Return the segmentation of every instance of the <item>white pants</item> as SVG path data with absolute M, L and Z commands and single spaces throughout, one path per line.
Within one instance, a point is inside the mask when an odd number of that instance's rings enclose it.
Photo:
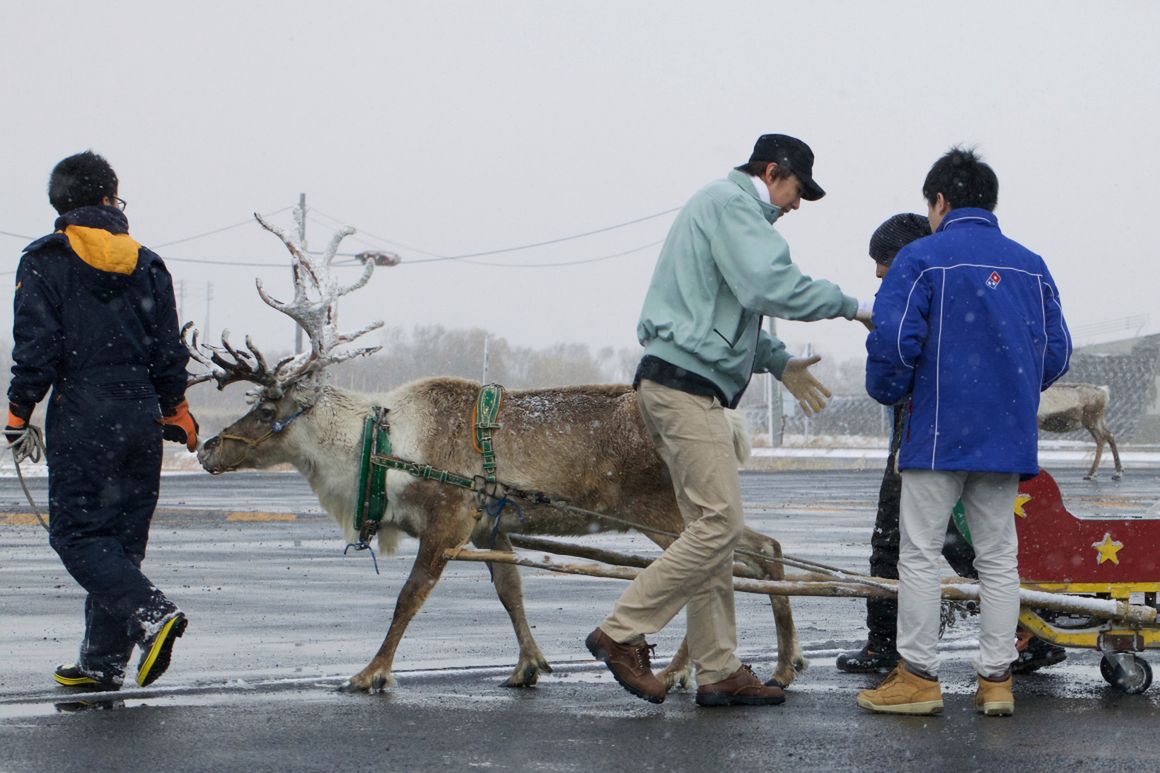
M 1018 474 L 911 470 L 902 471 L 897 644 L 898 653 L 911 666 L 937 677 L 939 662 L 937 649 L 940 615 L 940 559 L 948 518 L 957 500 L 962 499 L 976 555 L 974 566 L 979 576 L 981 604 L 979 650 L 975 665 L 978 674 L 990 677 L 1004 673 L 1016 657 L 1015 634 L 1019 613 L 1018 546 L 1013 511 L 1018 485 Z

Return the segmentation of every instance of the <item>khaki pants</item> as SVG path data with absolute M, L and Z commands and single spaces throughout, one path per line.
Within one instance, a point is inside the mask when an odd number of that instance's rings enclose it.
M 743 530 L 743 513 L 731 427 L 718 400 L 684 393 L 643 379 L 638 390 L 638 402 L 644 423 L 672 477 L 678 505 L 686 525 L 684 532 L 632 582 L 600 626 L 614 641 L 623 642 L 661 630 L 683 607 L 687 607 L 687 638 L 699 685 L 710 684 L 727 678 L 742 665 L 735 655 L 736 643 L 732 569 L 734 547 Z

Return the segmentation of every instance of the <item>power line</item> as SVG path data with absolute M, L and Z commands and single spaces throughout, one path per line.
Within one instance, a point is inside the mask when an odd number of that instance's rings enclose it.
M 235 259 L 227 258 L 218 260 L 191 258 L 179 258 L 175 257 L 161 256 L 168 263 L 173 262 L 232 267 L 267 267 L 282 268 L 288 265 L 284 262 L 277 263 L 265 262 L 254 262 L 247 259 Z
M 499 263 L 466 259 L 462 262 L 474 265 L 508 268 L 545 268 L 593 263 L 620 257 L 664 244 L 664 238 L 653 242 L 623 251 L 599 257 L 556 262 L 552 263 Z M 403 265 L 431 262 L 439 259 L 421 260 L 406 261 Z
M 155 245 L 151 248 L 155 250 L 161 249 L 178 244 L 195 240 L 247 225 L 252 225 L 257 222 L 251 217 L 246 220 L 202 233 Z M 286 211 L 292 208 L 290 205 L 262 214 L 262 216 L 268 218 Z
M 521 251 L 581 239 L 634 225 L 671 214 L 681 209 L 677 207 L 596 229 L 542 241 L 483 251 L 453 255 L 443 255 L 401 243 L 364 230 L 357 230 L 355 237 L 362 235 L 408 251 L 429 256 L 425 259 L 404 261 L 404 265 L 451 261 L 461 261 L 477 265 L 506 268 L 546 268 L 599 262 L 634 253 L 659 245 L 664 240 L 652 242 L 623 251 L 598 257 L 548 263 L 502 263 L 475 261 L 470 259 Z M 258 262 L 247 259 L 211 259 L 162 256 L 166 262 L 238 267 L 281 268 L 285 263 Z M 252 218 L 208 231 L 155 245 L 154 249 L 160 249 L 213 235 L 253 223 Z M 310 212 L 319 214 L 342 227 L 346 225 L 342 220 L 312 207 Z M 30 240 L 36 238 L 0 230 L 0 235 Z M 336 267 L 361 265 L 357 260 L 335 262 Z M 293 208 L 288 206 L 264 214 L 263 217 L 271 217 Z M 357 253 L 341 252 L 337 256 L 355 258 Z M 0 272 L 0 276 L 14 274 L 15 271 Z M 358 240 L 367 243 L 365 239 Z
M 445 257 L 413 246 L 407 245 L 360 229 L 356 235 L 368 236 L 379 241 L 395 247 L 401 248 L 408 251 L 432 257 Z M 316 213 L 325 217 L 341 227 L 345 227 L 348 224 L 339 219 L 313 208 L 311 212 Z
M 641 223 L 679 211 L 680 206 L 612 225 L 584 232 L 542 241 L 483 251 L 448 256 L 414 248 L 374 234 L 367 231 L 360 231 L 365 235 L 372 237 L 388 244 L 430 256 L 430 260 L 416 261 L 406 261 L 410 263 L 458 260 L 488 256 L 536 248 L 583 238 Z M 314 211 L 339 223 L 343 222 L 314 208 Z M 341 256 L 354 256 L 350 253 L 339 253 Z

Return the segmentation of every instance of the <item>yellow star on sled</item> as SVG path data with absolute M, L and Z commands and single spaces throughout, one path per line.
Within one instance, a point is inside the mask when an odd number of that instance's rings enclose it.
M 1024 510 L 1024 505 L 1032 499 L 1031 495 L 1024 493 L 1017 493 L 1014 503 L 1014 515 L 1020 518 L 1027 518 L 1027 514 Z
M 1098 551 L 1097 565 L 1101 565 L 1106 561 L 1110 561 L 1115 564 L 1119 564 L 1117 553 L 1123 547 L 1123 543 L 1113 540 L 1109 532 L 1105 534 L 1102 542 L 1098 542 L 1092 543 L 1092 547 Z

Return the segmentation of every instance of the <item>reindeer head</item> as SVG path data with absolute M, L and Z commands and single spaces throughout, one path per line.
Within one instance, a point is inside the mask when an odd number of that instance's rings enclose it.
M 293 301 L 285 303 L 268 296 L 259 278 L 255 283 L 262 301 L 294 319 L 310 339 L 310 350 L 282 359 L 272 367 L 247 336 L 244 350 L 231 345 L 228 331 L 223 331 L 220 347 L 200 343 L 191 322 L 182 329 L 182 338 L 193 359 L 208 368 L 208 372 L 190 378 L 191 384 L 214 379 L 219 389 L 241 380 L 257 385 L 246 394 L 253 407 L 246 415 L 206 442 L 197 455 L 207 471 L 218 473 L 245 467 L 266 467 L 295 460 L 287 445 L 293 423 L 312 409 L 326 388 L 327 366 L 378 351 L 380 346 L 342 349 L 344 345 L 384 324 L 379 320 L 350 333 L 337 333 L 337 299 L 366 284 L 376 265 L 396 265 L 399 258 L 381 253 L 360 253 L 363 274 L 350 285 L 340 286 L 330 267 L 342 239 L 354 232 L 349 226 L 336 233 L 319 260 L 311 256 L 304 245 L 291 240 L 284 232 L 255 214 L 262 227 L 280 237 L 291 254 L 295 292 Z M 301 226 L 302 210 L 297 209 L 294 214 Z

